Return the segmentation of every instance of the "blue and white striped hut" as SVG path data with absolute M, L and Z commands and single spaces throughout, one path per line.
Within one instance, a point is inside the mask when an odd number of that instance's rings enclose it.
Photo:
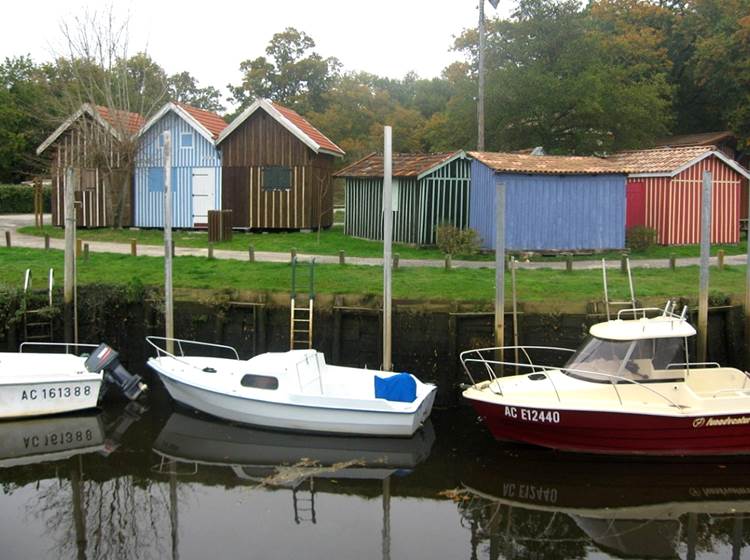
M 215 144 L 216 139 L 227 124 L 223 119 L 214 113 L 179 103 L 169 102 L 144 125 L 139 134 L 139 143 L 136 155 L 133 210 L 135 227 L 163 227 L 163 195 L 164 189 L 163 132 L 170 130 L 172 141 L 173 226 L 179 228 L 206 227 L 208 210 L 219 209 L 221 205 L 221 155 Z

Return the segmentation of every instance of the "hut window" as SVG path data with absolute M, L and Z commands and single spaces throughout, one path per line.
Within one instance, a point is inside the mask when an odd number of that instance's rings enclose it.
M 182 133 L 180 139 L 180 144 L 181 148 L 192 149 L 193 147 L 193 133 Z
M 244 387 L 260 389 L 274 390 L 278 389 L 278 380 L 275 376 L 247 374 L 241 378 L 241 385 Z
M 263 179 L 262 188 L 267 191 L 282 190 L 286 190 L 291 188 L 291 170 L 289 167 L 279 166 L 269 166 L 263 168 Z

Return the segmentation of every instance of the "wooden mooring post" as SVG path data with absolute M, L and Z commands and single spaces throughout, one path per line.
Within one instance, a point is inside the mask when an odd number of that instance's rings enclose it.
M 700 269 L 699 292 L 698 327 L 697 350 L 697 357 L 699 362 L 707 362 L 708 312 L 709 268 L 710 251 L 711 211 L 712 175 L 710 171 L 704 171 L 702 186 L 701 223 Z

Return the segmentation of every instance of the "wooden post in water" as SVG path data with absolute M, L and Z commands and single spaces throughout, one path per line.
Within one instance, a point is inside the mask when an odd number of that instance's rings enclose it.
M 164 179 L 165 183 L 164 194 L 164 244 L 165 266 L 165 326 L 166 348 L 168 352 L 173 353 L 174 324 L 173 290 L 172 233 L 172 187 L 171 183 L 172 151 L 171 133 L 166 130 L 163 134 L 164 140 Z
M 505 295 L 504 291 L 505 285 L 505 189 L 505 184 L 497 180 L 496 185 L 495 201 L 496 211 L 495 227 L 496 231 L 495 244 L 495 309 L 494 326 L 495 342 L 496 346 L 500 347 L 504 345 L 504 307 Z
M 64 216 L 65 238 L 64 263 L 64 324 L 65 342 L 77 344 L 77 317 L 75 301 L 76 284 L 75 286 L 76 270 L 75 250 L 76 240 L 76 221 L 74 192 L 75 188 L 74 183 L 76 172 L 71 168 L 67 168 L 64 185 Z
M 393 218 L 392 205 L 392 131 L 390 126 L 384 126 L 384 170 L 383 193 L 383 212 L 384 216 L 383 243 L 384 250 L 383 265 L 383 369 L 389 372 L 392 368 L 392 269 L 393 265 L 392 254 L 392 222 Z
M 709 263 L 710 248 L 712 176 L 711 171 L 704 171 L 702 189 L 701 222 L 700 272 L 697 353 L 699 362 L 706 362 L 707 350 L 708 318 Z

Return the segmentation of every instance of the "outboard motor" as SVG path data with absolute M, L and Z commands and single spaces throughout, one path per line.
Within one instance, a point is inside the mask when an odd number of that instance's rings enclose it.
M 118 387 L 127 398 L 131 400 L 136 400 L 147 387 L 142 381 L 140 376 L 130 374 L 119 361 L 119 354 L 105 343 L 101 343 L 85 362 L 85 366 L 87 370 L 93 373 L 104 372 L 104 379 L 109 383 Z

